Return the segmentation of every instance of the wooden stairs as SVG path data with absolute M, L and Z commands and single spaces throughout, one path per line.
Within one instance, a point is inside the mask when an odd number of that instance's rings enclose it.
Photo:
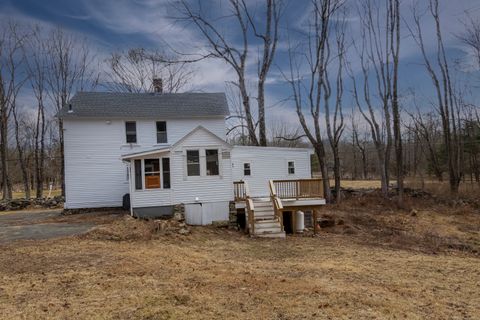
M 253 222 L 253 231 L 252 236 L 256 237 L 273 238 L 285 238 L 286 235 L 281 222 L 279 220 L 275 215 L 273 204 L 270 199 L 258 199 L 252 198 L 253 205 L 255 209 L 254 213 Z

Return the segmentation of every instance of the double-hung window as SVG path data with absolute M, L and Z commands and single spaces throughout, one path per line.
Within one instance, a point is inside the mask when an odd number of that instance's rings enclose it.
M 244 169 L 243 167 L 244 172 L 244 176 L 250 176 L 251 174 L 251 168 L 250 163 L 244 163 L 243 166 L 244 164 Z
M 288 161 L 288 174 L 293 174 L 291 175 L 295 174 L 295 162 L 293 161 Z
M 125 121 L 126 137 L 126 142 L 129 143 L 136 143 L 137 141 L 136 122 L 134 121 L 127 121 L 126 123 Z
M 205 149 L 206 161 L 206 174 L 210 176 L 215 176 L 219 175 L 219 157 L 218 150 L 216 149 L 207 149 L 206 151 Z
M 148 189 L 160 188 L 161 187 L 160 178 L 160 161 L 157 157 L 157 159 L 146 159 L 144 160 L 145 182 L 145 188 Z
M 186 154 L 187 158 L 187 175 L 190 176 L 200 176 L 200 157 L 199 150 L 187 150 Z
M 167 143 L 167 125 L 165 121 L 158 121 L 157 120 L 156 125 L 157 143 Z

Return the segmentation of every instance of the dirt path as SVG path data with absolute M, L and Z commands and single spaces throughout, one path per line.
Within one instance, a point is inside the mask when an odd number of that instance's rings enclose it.
M 33 240 L 46 239 L 69 236 L 84 233 L 91 229 L 96 223 L 86 221 L 78 222 L 63 221 L 55 223 L 55 219 L 61 218 L 61 210 L 47 210 L 45 211 L 24 211 L 20 212 L 4 213 L 0 215 L 0 244 L 3 244 L 18 240 Z

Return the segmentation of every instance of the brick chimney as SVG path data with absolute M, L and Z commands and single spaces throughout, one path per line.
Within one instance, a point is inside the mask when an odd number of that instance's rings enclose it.
M 153 81 L 153 85 L 154 93 L 162 94 L 163 92 L 163 82 L 161 78 L 154 78 Z

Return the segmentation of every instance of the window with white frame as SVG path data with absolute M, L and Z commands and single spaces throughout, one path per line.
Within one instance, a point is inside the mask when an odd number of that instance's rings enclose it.
M 199 150 L 188 150 L 186 151 L 187 163 L 187 175 L 190 176 L 200 176 L 200 154 Z
M 160 176 L 160 162 L 158 158 L 154 159 L 145 159 L 144 162 L 145 187 L 147 189 L 152 189 L 159 188 L 161 187 Z
M 218 149 L 207 149 L 206 151 L 205 149 L 206 161 L 206 174 L 210 176 L 215 176 L 219 175 L 219 158 Z
M 129 143 L 136 143 L 137 141 L 136 122 L 134 121 L 127 121 L 126 123 L 125 121 L 126 137 L 126 142 Z
M 250 176 L 251 174 L 251 167 L 250 163 L 245 163 L 243 164 L 244 176 Z
M 157 143 L 167 143 L 167 126 L 166 121 L 158 121 L 157 120 L 156 125 Z
M 292 174 L 291 175 L 295 174 L 295 162 L 293 161 L 288 161 L 288 174 Z

